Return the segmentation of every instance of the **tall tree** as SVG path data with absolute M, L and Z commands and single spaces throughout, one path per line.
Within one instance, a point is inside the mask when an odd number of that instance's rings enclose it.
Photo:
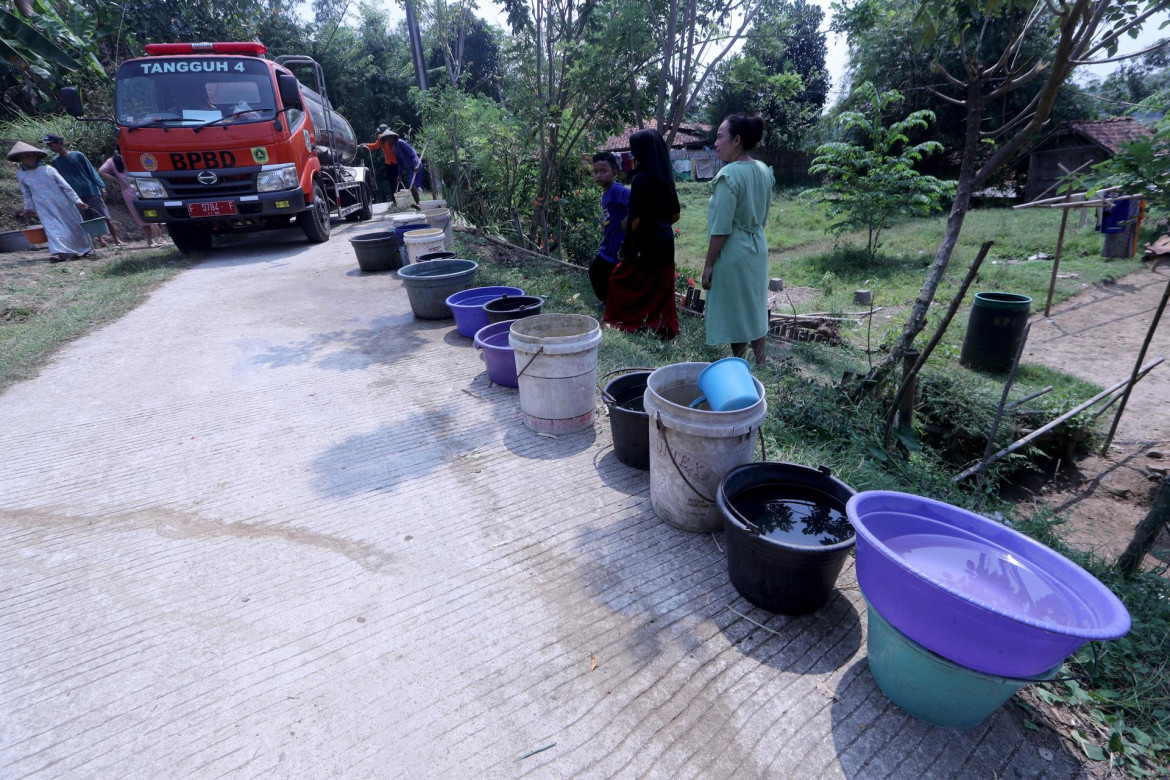
M 824 32 L 820 30 L 823 19 L 823 10 L 802 0 L 770 0 L 759 11 L 745 41 L 743 50 L 717 66 L 708 102 L 707 113 L 713 125 L 729 113 L 750 109 L 758 111 L 768 122 L 764 145 L 770 148 L 799 149 L 809 129 L 817 123 L 828 96 L 830 82 L 825 63 L 827 49 Z
M 648 26 L 657 54 L 655 61 L 656 95 L 654 117 L 657 129 L 666 137 L 668 145 L 672 142 L 681 124 L 693 109 L 715 71 L 741 41 L 760 9 L 769 0 L 645 0 L 645 16 L 637 23 Z M 634 82 L 632 78 L 629 83 L 634 93 Z
M 628 33 L 636 27 L 641 9 L 612 0 L 504 0 L 513 30 L 511 54 L 520 60 L 511 68 L 509 106 L 533 128 L 535 153 L 540 165 L 534 200 L 533 228 L 540 246 L 547 251 L 560 213 L 554 204 L 568 183 L 578 177 L 566 178 L 566 171 L 578 171 L 580 156 L 600 130 L 613 124 L 626 91 L 630 74 L 638 73 L 645 64 L 644 51 L 621 45 Z
M 1049 119 L 1061 88 L 1077 66 L 1116 59 L 1119 39 L 1138 31 L 1148 19 L 1170 8 L 1170 0 L 1148 0 L 1144 3 L 1121 4 L 1108 0 L 982 0 L 922 0 L 916 23 L 926 46 L 936 46 L 933 64 L 941 86 L 928 88 L 939 97 L 964 109 L 965 127 L 956 194 L 940 244 L 903 331 L 890 358 L 874 369 L 873 378 L 884 378 L 925 326 L 927 313 L 948 266 L 975 191 L 1018 154 Z M 998 117 L 997 128 L 988 131 L 988 114 L 999 109 L 1000 98 L 1034 84 L 1040 84 L 1029 103 L 1011 116 Z M 1032 56 L 1025 53 L 1025 44 L 1036 27 L 1043 27 L 1054 43 L 1049 52 Z M 957 53 L 960 67 L 947 68 L 936 54 Z M 989 51 L 984 42 L 1002 34 L 1008 44 Z M 945 30 L 957 31 L 944 39 L 937 34 Z M 981 149 L 990 143 L 992 152 L 985 156 Z
M 956 176 L 966 133 L 966 108 L 937 94 L 945 85 L 938 68 L 953 73 L 965 73 L 961 46 L 952 45 L 961 35 L 962 22 L 953 17 L 940 19 L 934 46 L 923 46 L 923 28 L 916 22 L 923 0 L 845 0 L 834 6 L 834 21 L 844 32 L 848 41 L 850 62 L 848 80 L 853 86 L 869 82 L 880 91 L 897 90 L 905 96 L 905 110 L 931 110 L 938 118 L 929 135 L 942 143 L 949 153 L 927 161 L 926 169 Z M 1032 3 L 1015 1 L 1014 6 L 1008 3 L 993 23 L 979 30 L 980 60 L 994 64 L 1010 45 L 1019 45 L 1014 55 L 1018 61 L 1034 61 L 1052 57 L 1057 44 L 1044 17 L 1026 28 L 1016 41 Z M 1026 108 L 1044 83 L 1037 79 L 990 99 L 984 111 L 984 131 L 994 133 Z M 1051 111 L 1052 121 L 1092 118 L 1093 107 L 1068 85 L 1061 85 Z M 836 110 L 859 110 L 851 87 L 849 96 L 840 103 Z M 993 144 L 985 143 L 980 150 L 983 159 L 991 155 Z

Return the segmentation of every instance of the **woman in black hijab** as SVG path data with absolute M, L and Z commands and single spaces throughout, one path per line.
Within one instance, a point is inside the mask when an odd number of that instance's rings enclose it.
M 667 148 L 661 134 L 648 128 L 635 134 L 630 139 L 631 152 L 636 162 L 636 170 L 631 181 L 629 207 L 624 240 L 617 264 L 610 279 L 604 322 L 630 333 L 646 328 L 664 339 L 672 339 L 678 332 L 675 285 L 674 242 L 673 223 L 679 219 L 680 208 Z

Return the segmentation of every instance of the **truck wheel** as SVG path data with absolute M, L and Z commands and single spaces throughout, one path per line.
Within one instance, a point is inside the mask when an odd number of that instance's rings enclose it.
M 203 226 L 179 223 L 170 223 L 168 227 L 170 235 L 176 247 L 184 254 L 202 253 L 211 249 L 212 239 L 210 234 Z
M 373 215 L 372 209 L 373 205 L 372 195 L 368 185 L 363 182 L 360 189 L 360 195 L 363 208 L 356 212 L 359 221 L 366 221 L 371 219 Z
M 314 183 L 313 190 L 313 201 L 309 208 L 298 215 L 298 221 L 310 243 L 323 243 L 329 239 L 331 225 L 329 211 L 323 188 L 319 183 Z

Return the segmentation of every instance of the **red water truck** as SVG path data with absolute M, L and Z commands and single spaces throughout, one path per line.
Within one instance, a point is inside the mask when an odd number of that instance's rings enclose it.
M 215 235 L 300 226 L 310 243 L 327 241 L 332 218 L 362 220 L 371 218 L 373 185 L 369 168 L 353 165 L 359 147 L 350 124 L 329 105 L 322 66 L 305 55 L 265 58 L 266 46 L 253 42 L 149 44 L 145 47 L 147 56 L 126 61 L 117 70 L 113 124 L 134 194 L 133 207 L 146 223 L 165 223 L 177 247 L 184 253 L 207 251 Z M 84 110 L 76 88 L 62 90 L 62 101 L 70 114 L 81 119 Z M 298 81 L 293 69 L 311 72 L 315 90 Z

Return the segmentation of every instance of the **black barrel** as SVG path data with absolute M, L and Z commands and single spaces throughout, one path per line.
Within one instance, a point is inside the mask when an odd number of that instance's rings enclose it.
M 540 314 L 544 302 L 542 298 L 535 296 L 513 296 L 505 295 L 484 304 L 483 308 L 486 313 L 491 324 L 509 320 L 519 319 Z
M 619 461 L 628 466 L 642 470 L 649 470 L 649 418 L 643 407 L 643 398 L 651 370 L 641 370 L 615 378 L 606 384 L 601 396 L 608 407 L 615 455 Z
M 758 607 L 773 612 L 791 615 L 805 614 L 820 608 L 830 598 L 837 578 L 856 540 L 855 533 L 845 514 L 845 505 L 856 491 L 831 475 L 827 466 L 816 469 L 783 462 L 760 462 L 740 466 L 727 473 L 719 485 L 715 500 L 723 517 L 729 577 L 737 592 Z M 774 509 L 769 506 L 773 501 L 783 505 Z
M 980 292 L 975 295 L 975 300 L 969 316 L 968 325 L 960 357 L 960 364 L 974 369 L 995 372 L 1004 372 L 1010 369 L 1028 322 L 1032 298 L 1019 294 L 1000 292 Z

